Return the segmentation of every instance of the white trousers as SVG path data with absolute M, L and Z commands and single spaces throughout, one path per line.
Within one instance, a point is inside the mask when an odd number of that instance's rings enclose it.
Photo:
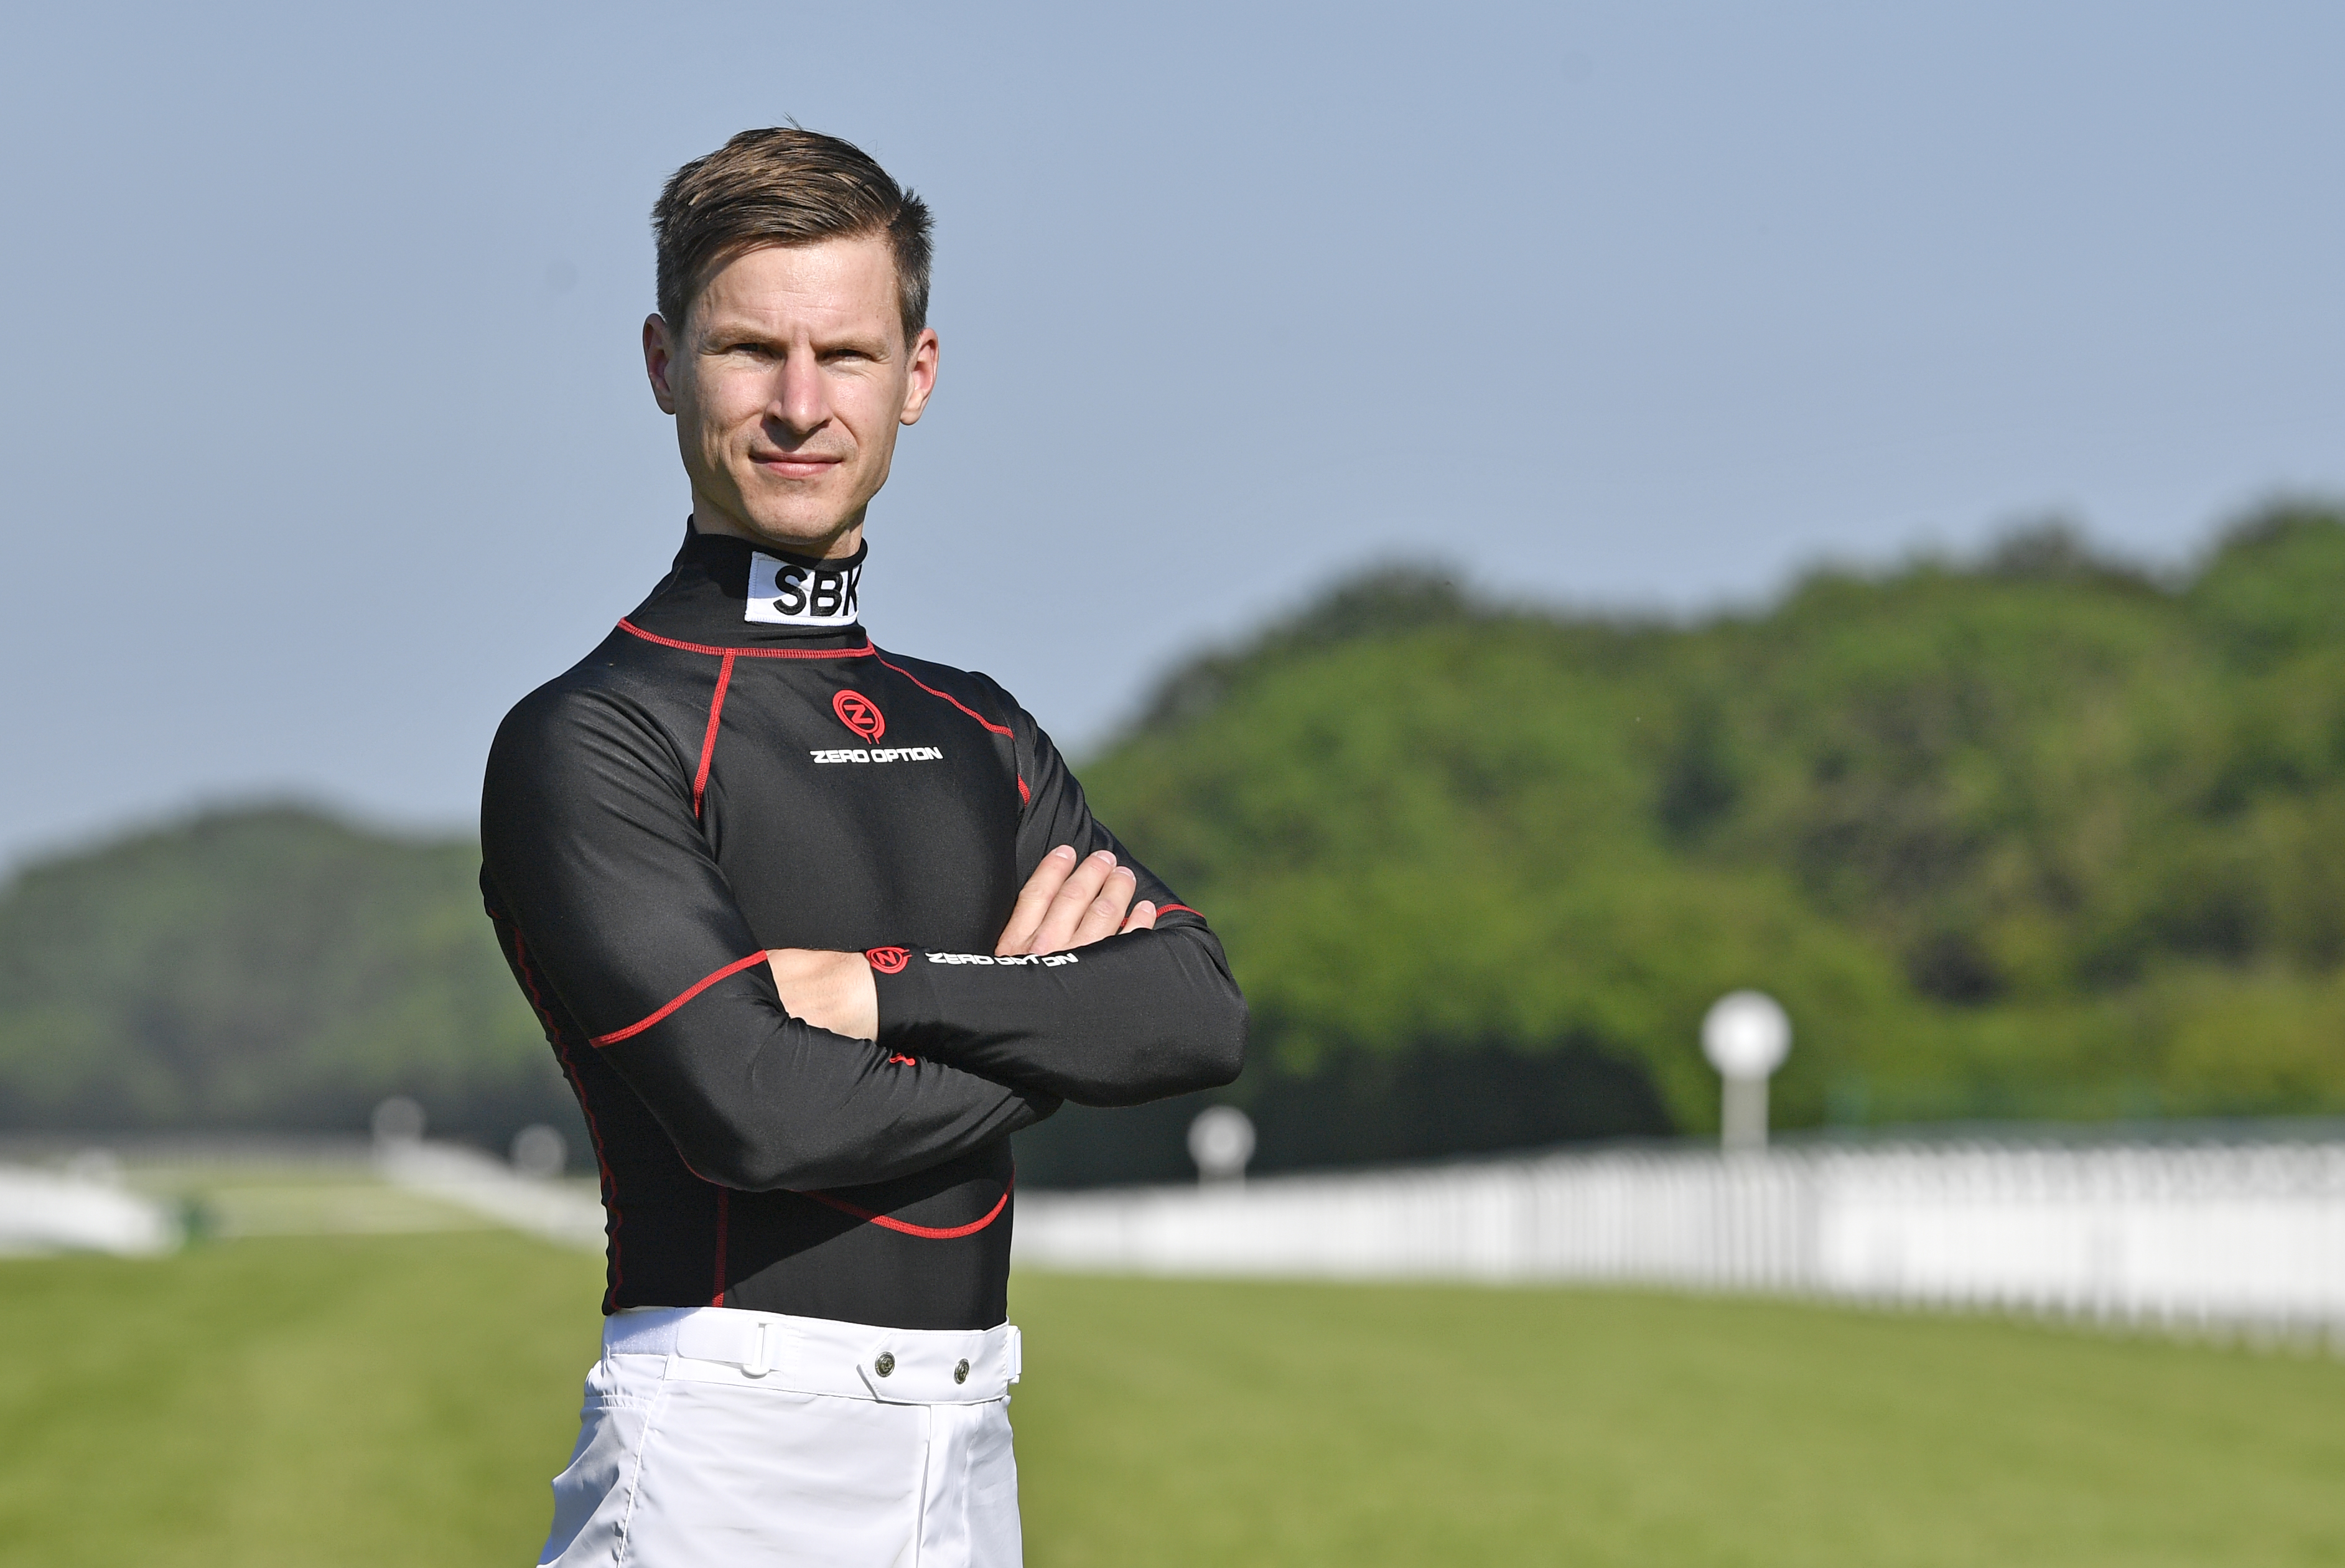
M 588 1377 L 579 1440 L 568 1468 L 553 1482 L 555 1513 L 541 1565 L 606 1568 L 1020 1568 L 1021 1545 L 1007 1389 L 1019 1377 L 1019 1337 L 1014 1326 L 971 1333 L 896 1329 L 716 1308 L 629 1310 L 606 1319 L 603 1356 Z

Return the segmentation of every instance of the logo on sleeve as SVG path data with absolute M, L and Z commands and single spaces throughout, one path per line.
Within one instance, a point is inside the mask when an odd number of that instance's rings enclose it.
M 744 618 L 750 623 L 844 628 L 858 619 L 860 564 L 843 567 L 810 566 L 753 551 Z
M 893 974 L 902 972 L 909 962 L 909 950 L 895 946 L 883 946 L 867 950 L 865 955 L 871 968 L 879 973 Z
M 1081 961 L 1076 953 L 1070 952 L 1026 955 L 991 955 L 978 953 L 957 953 L 929 952 L 925 955 L 929 963 L 951 966 L 969 965 L 1010 967 L 1033 966 L 1051 968 L 1077 964 Z
M 841 689 L 832 699 L 834 713 L 844 726 L 868 743 L 878 741 L 885 734 L 886 723 L 883 716 L 874 703 L 861 694 L 850 689 Z

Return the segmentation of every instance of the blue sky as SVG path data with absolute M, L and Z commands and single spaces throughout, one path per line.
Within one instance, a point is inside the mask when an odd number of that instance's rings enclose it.
M 943 382 L 874 512 L 867 616 L 883 644 L 992 672 L 1077 749 L 1104 736 L 1163 665 L 1373 558 L 1438 556 L 1499 592 L 1679 612 L 1759 600 L 1822 556 L 1882 563 L 1916 547 L 1969 548 L 2016 518 L 2066 512 L 2114 548 L 2182 562 L 2227 514 L 2280 490 L 2345 494 L 2345 11 L 2320 5 L 963 6 L 391 6 L 387 7 L 18 7 L 6 24 L 0 147 L 16 372 L 0 390 L 6 487 L 0 661 L 15 743 L 0 760 L 0 860 L 201 800 L 294 791 L 417 825 L 467 820 L 488 736 L 511 701 L 584 653 L 665 567 L 685 506 L 669 430 L 644 392 L 634 339 L 651 291 L 646 209 L 664 175 L 740 127 L 788 117 L 858 140 L 936 207 Z

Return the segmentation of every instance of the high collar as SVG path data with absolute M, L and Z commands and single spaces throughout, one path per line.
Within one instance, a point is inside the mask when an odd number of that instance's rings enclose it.
M 857 596 L 868 542 L 849 557 L 825 561 L 729 536 L 695 532 L 687 521 L 685 538 L 668 574 L 626 620 L 638 629 L 662 636 L 715 647 L 748 647 L 783 644 L 807 647 L 861 647 L 868 641 L 857 613 L 824 618 L 817 624 L 792 624 L 749 618 L 804 610 L 826 596 Z M 752 601 L 753 583 L 770 596 Z

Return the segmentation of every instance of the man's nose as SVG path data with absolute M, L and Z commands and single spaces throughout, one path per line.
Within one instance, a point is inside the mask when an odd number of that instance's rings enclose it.
M 781 363 L 770 413 L 794 435 L 807 435 L 828 421 L 827 389 L 819 364 L 812 353 L 793 351 Z

